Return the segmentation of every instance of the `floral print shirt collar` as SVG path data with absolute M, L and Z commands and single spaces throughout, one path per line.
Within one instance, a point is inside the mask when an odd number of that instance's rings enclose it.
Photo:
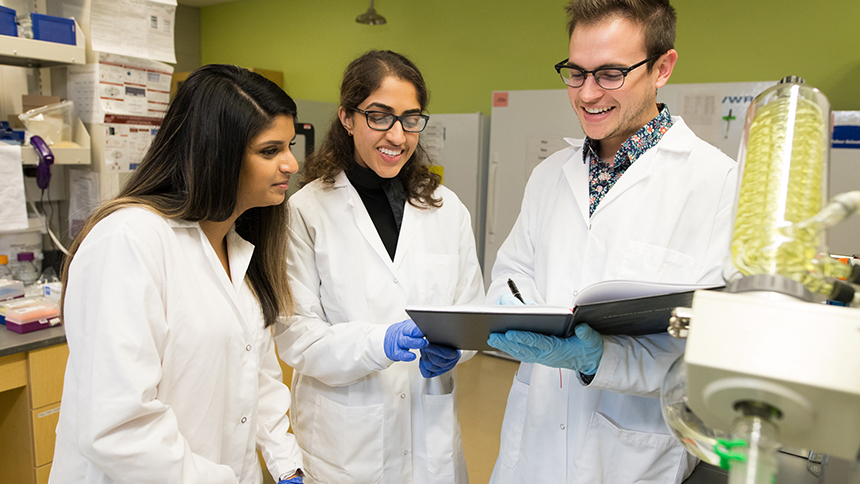
M 589 163 L 589 190 L 590 200 L 589 215 L 593 214 L 600 202 L 629 166 L 661 140 L 663 135 L 672 126 L 673 122 L 668 108 L 663 104 L 658 104 L 659 114 L 622 144 L 611 163 L 604 162 L 597 154 L 599 146 L 599 141 L 586 137 L 583 147 L 583 163 Z

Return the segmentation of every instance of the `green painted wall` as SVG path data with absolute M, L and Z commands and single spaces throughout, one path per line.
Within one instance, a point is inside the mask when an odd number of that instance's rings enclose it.
M 375 9 L 389 20 L 384 26 L 358 25 L 353 19 L 367 9 L 368 0 L 244 0 L 201 8 L 202 62 L 231 64 L 283 71 L 286 91 L 296 98 L 337 103 L 340 78 L 348 62 L 368 49 L 390 49 L 406 54 L 420 66 L 431 92 L 430 112 L 490 112 L 493 90 L 558 89 L 563 87 L 551 65 L 567 57 L 565 0 L 524 1 L 520 0 L 377 0 Z M 860 0 L 673 0 L 679 19 L 676 46 L 680 56 L 671 81 L 678 83 L 755 81 L 777 79 L 789 74 L 800 75 L 828 96 L 835 110 L 860 110 Z

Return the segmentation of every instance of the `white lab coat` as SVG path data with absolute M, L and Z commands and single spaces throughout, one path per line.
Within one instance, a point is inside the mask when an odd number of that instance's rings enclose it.
M 383 339 L 389 325 L 409 318 L 404 309 L 409 304 L 433 305 L 482 304 L 484 293 L 468 211 L 450 189 L 441 186 L 434 194 L 444 200 L 441 208 L 418 209 L 406 203 L 394 261 L 389 256 L 357 191 L 342 172 L 337 176 L 333 187 L 324 187 L 320 180 L 310 183 L 291 197 L 291 237 L 287 270 L 297 303 L 295 316 L 275 332 L 281 358 L 294 369 L 291 420 L 305 459 L 306 484 L 459 484 L 468 482 L 457 415 L 455 370 L 427 380 L 419 374 L 418 362 L 393 362 L 384 354 Z M 464 352 L 461 362 L 475 354 Z
M 270 471 L 276 478 L 301 466 L 301 454 L 293 435 L 288 433 L 289 390 L 283 383 L 270 328 L 265 328 L 260 308 L 244 278 L 254 247 L 231 230 L 227 238 L 232 283 L 198 223 L 169 220 L 143 208 L 123 208 L 100 221 L 86 237 L 71 265 L 65 301 L 65 332 L 70 347 L 50 483 L 130 483 L 260 484 L 262 477 L 255 447 L 260 449 Z
M 568 148 L 555 153 L 536 167 L 527 185 L 519 218 L 497 256 L 487 301 L 494 301 L 507 288 L 506 279 L 514 279 L 524 297 L 548 305 L 571 306 L 577 291 L 599 281 L 619 279 L 683 283 L 721 283 L 721 265 L 729 249 L 732 211 L 736 182 L 736 162 L 695 136 L 679 117 L 657 145 L 637 159 L 610 190 L 589 219 L 589 168 L 583 161 L 581 149 Z M 679 483 L 691 472 L 696 461 L 669 432 L 660 412 L 659 389 L 669 365 L 684 351 L 684 342 L 664 334 L 641 337 L 604 336 L 604 355 L 591 385 L 584 385 L 577 372 L 521 363 L 510 392 L 501 435 L 501 445 L 491 484 L 547 483 L 572 484 Z

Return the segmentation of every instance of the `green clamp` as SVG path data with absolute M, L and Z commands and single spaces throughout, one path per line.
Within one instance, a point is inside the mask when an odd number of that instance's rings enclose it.
M 747 447 L 748 445 L 746 441 L 742 439 L 727 440 L 723 439 L 717 439 L 717 443 L 714 447 L 714 451 L 720 458 L 720 466 L 722 469 L 729 470 L 730 461 L 735 460 L 741 462 L 747 462 L 747 457 L 744 453 L 730 451 L 736 447 Z

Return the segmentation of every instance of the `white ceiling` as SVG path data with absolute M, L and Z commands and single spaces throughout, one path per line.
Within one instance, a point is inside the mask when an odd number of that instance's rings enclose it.
M 194 7 L 199 7 L 211 5 L 220 3 L 224 3 L 232 1 L 239 1 L 237 0 L 178 0 L 179 5 Z

